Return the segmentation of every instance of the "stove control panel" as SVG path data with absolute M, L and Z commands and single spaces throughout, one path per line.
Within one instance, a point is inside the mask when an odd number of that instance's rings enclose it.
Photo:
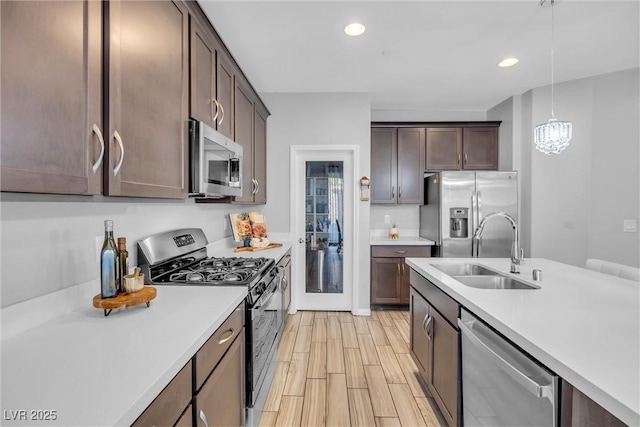
M 174 242 L 176 243 L 177 247 L 181 247 L 186 246 L 191 244 L 195 244 L 195 240 L 191 234 L 185 234 L 179 236 L 173 237 Z

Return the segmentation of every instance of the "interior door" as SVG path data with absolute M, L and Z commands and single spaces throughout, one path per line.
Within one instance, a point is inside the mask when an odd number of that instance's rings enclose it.
M 354 256 L 351 242 L 355 222 L 353 217 L 354 199 L 353 153 L 340 149 L 333 150 L 329 149 L 302 151 L 293 157 L 294 165 L 293 201 L 294 233 L 298 242 L 291 257 L 295 262 L 292 294 L 295 310 L 352 310 L 353 300 L 353 264 Z

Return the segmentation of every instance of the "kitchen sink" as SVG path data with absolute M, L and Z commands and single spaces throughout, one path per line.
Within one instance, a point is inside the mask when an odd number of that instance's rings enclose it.
M 476 276 L 495 275 L 499 275 L 499 273 L 489 269 L 477 264 L 463 263 L 452 263 L 448 264 L 432 264 L 433 267 L 437 269 L 450 276 Z
M 493 273 L 495 275 L 462 275 L 458 276 L 452 275 L 452 278 L 467 286 L 482 289 L 513 289 L 528 290 L 539 289 L 539 286 L 533 285 L 508 276 L 504 276 Z

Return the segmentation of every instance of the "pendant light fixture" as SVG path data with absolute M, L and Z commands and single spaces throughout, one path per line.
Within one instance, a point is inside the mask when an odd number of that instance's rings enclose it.
M 554 115 L 554 6 L 555 0 L 541 0 L 540 5 L 543 6 L 545 2 L 549 1 L 551 6 L 551 117 L 546 123 L 536 126 L 534 130 L 534 139 L 537 149 L 546 154 L 558 154 L 568 146 L 572 136 L 572 126 L 570 122 L 566 121 L 558 121 Z

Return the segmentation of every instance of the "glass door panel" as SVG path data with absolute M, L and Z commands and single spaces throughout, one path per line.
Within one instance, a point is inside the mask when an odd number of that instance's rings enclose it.
M 305 167 L 306 174 L 305 207 L 306 279 L 305 288 L 307 293 L 343 293 L 343 244 L 342 237 L 343 229 L 344 169 L 342 161 L 307 161 Z

